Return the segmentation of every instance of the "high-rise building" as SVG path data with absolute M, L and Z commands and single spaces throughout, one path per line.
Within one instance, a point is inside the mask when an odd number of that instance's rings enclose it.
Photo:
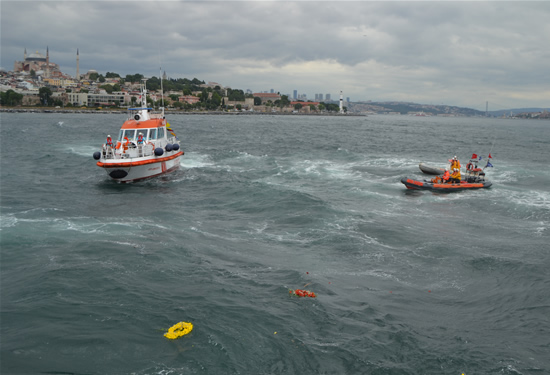
M 297 99 L 297 90 L 293 90 L 293 99 Z
M 331 94 L 327 93 L 325 97 L 326 97 L 326 101 L 331 101 Z

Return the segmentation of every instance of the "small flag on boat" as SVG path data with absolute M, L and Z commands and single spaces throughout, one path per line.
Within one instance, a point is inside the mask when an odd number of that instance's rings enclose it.
M 486 167 L 493 167 L 493 166 L 488 160 Z
M 477 154 L 473 153 L 471 159 L 477 159 L 478 158 Z
M 168 122 L 166 127 L 169 133 L 175 137 L 176 137 L 176 135 L 172 129 L 171 128 L 170 124 Z
M 488 158 L 492 158 L 491 154 L 489 152 Z

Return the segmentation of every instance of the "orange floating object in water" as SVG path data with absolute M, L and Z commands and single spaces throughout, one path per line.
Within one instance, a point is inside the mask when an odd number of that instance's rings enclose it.
M 295 290 L 289 290 L 289 294 L 298 296 L 299 297 L 305 297 L 316 298 L 316 294 L 313 292 L 306 290 L 301 289 L 297 289 Z

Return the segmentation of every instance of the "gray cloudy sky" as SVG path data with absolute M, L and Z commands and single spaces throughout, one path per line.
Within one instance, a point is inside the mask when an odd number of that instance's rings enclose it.
M 195 78 L 255 92 L 273 89 L 286 95 L 295 90 L 313 99 L 315 93 L 330 93 L 335 100 L 341 91 L 352 100 L 395 101 L 456 105 L 484 110 L 488 100 L 490 110 L 525 107 L 550 107 L 550 1 L 382 1 L 50 1 L 2 0 L 0 6 L 1 20 L 1 67 L 12 71 L 14 61 L 23 60 L 23 51 L 45 53 L 49 45 L 50 61 L 60 64 L 61 70 L 72 75 L 76 74 L 76 49 L 80 50 L 80 73 L 95 69 L 100 73 L 115 72 L 121 75 L 141 73 L 147 76 L 159 76 L 159 66 L 172 78 Z

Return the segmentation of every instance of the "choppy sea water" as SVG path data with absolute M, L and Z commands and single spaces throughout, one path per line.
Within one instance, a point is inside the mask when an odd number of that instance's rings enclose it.
M 1 342 L 0 373 L 7 374 L 546 374 L 550 373 L 550 122 L 520 120 L 386 116 L 350 117 L 273 116 L 169 116 L 169 121 L 182 141 L 185 153 L 180 170 L 165 177 L 131 184 L 117 184 L 95 165 L 92 155 L 111 133 L 116 135 L 125 115 L 55 114 L 1 114 L 1 227 Z M 399 180 L 404 176 L 423 177 L 417 165 L 421 162 L 442 166 L 454 154 L 465 164 L 472 152 L 485 156 L 491 151 L 494 167 L 486 170 L 492 189 L 441 194 L 406 190 Z M 193 322 L 193 332 L 177 340 L 167 340 L 162 333 L 179 321 Z M 288 290 L 304 287 L 318 294 L 316 299 L 291 297 Z

